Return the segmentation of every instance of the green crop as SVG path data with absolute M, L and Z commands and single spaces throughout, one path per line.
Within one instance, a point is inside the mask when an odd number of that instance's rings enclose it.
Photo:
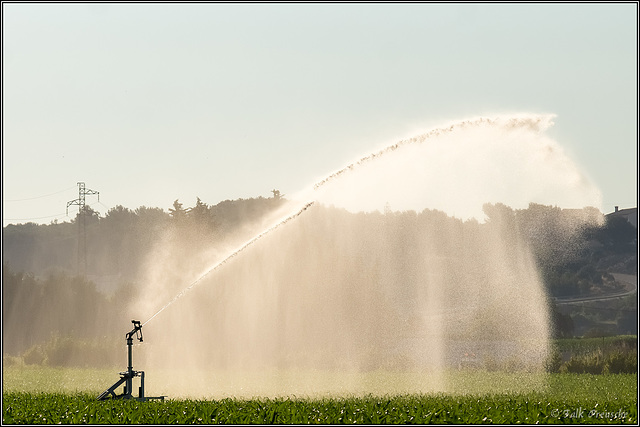
M 368 397 L 308 400 L 304 399 L 262 399 L 242 400 L 229 398 L 216 401 L 188 400 L 139 402 L 118 400 L 97 403 L 93 395 L 83 394 L 73 395 L 53 394 L 10 393 L 3 396 L 3 424 L 59 424 L 96 423 L 105 424 L 289 424 L 334 424 L 459 423 L 469 424 L 496 423 L 548 423 L 569 422 L 592 423 L 606 422 L 635 424 L 638 420 L 634 402 L 592 400 L 586 401 L 555 399 L 540 395 L 524 396 L 499 395 L 493 396 L 424 396 Z
M 548 423 L 637 423 L 637 375 L 612 375 L 604 376 L 559 374 L 552 377 L 548 391 L 519 394 L 513 393 L 490 395 L 444 395 L 374 396 L 314 399 L 282 398 L 268 399 L 174 400 L 142 402 L 117 400 L 98 402 L 93 394 L 81 393 L 46 393 L 8 392 L 3 394 L 3 424 L 75 424 L 79 423 L 122 424 L 337 424 L 455 423 L 472 424 L 497 423 Z
M 482 424 L 488 423 L 523 424 L 592 423 L 637 424 L 637 374 L 605 375 L 575 374 L 551 374 L 547 378 L 545 387 L 524 391 L 511 387 L 497 394 L 486 391 L 484 383 L 514 381 L 504 373 L 460 372 L 456 378 L 469 392 L 453 394 L 420 394 L 372 395 L 314 398 L 279 397 L 275 398 L 229 398 L 201 400 L 189 399 L 141 402 L 120 400 L 96 401 L 97 391 L 110 379 L 109 372 L 82 370 L 48 370 L 44 368 L 38 370 L 24 369 L 3 369 L 3 424 L 72 424 L 87 423 L 110 424 L 359 424 L 435 423 Z M 62 383 L 64 377 L 68 382 Z

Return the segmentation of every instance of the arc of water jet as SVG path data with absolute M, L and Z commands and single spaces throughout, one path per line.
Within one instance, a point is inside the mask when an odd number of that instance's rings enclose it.
M 313 191 L 345 173 L 356 168 L 362 164 L 409 144 L 421 143 L 430 138 L 453 132 L 458 129 L 462 129 L 473 126 L 501 124 L 507 129 L 526 127 L 530 129 L 544 129 L 552 124 L 551 120 L 555 115 L 512 115 L 507 118 L 490 119 L 481 117 L 476 119 L 457 122 L 446 127 L 435 128 L 424 134 L 411 138 L 399 141 L 379 151 L 364 157 L 335 172 L 313 185 Z M 306 202 L 302 208 L 270 228 L 257 235 L 210 269 L 178 294 L 168 303 L 141 325 L 145 325 L 190 290 L 206 276 L 223 265 L 229 260 L 254 243 L 265 235 L 306 211 L 316 201 Z
M 454 132 L 456 130 L 466 128 L 470 126 L 490 125 L 502 122 L 504 120 L 500 117 L 493 119 L 480 117 L 472 120 L 466 120 L 455 123 L 447 127 L 436 128 L 424 134 L 407 139 L 401 140 L 381 150 L 364 157 L 357 161 L 333 173 L 322 180 L 313 185 L 313 189 L 315 190 L 332 180 L 364 163 L 366 163 L 389 152 L 394 151 L 405 145 L 421 143 L 430 138 Z M 510 129 L 521 127 L 526 127 L 532 129 L 544 129 L 552 124 L 551 119 L 556 116 L 549 114 L 547 115 L 533 115 L 509 117 L 502 124 L 505 128 Z
M 245 249 L 260 239 L 267 234 L 271 232 L 300 215 L 316 202 L 312 201 L 306 203 L 303 207 L 291 215 L 290 215 L 273 226 L 262 232 L 246 242 L 224 259 L 212 267 L 179 293 L 170 301 L 152 316 L 141 325 L 145 325 L 158 315 L 177 300 L 183 296 L 208 275 L 226 263 L 231 259 L 235 257 Z

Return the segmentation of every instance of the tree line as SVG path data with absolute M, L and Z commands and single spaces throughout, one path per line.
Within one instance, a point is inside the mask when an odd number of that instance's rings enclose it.
M 133 210 L 118 205 L 102 216 L 89 208 L 78 215 L 86 215 L 87 276 L 77 275 L 79 216 L 70 222 L 38 225 L 32 223 L 6 226 L 3 231 L 3 352 L 11 354 L 20 354 L 60 334 L 88 340 L 101 336 L 119 336 L 128 326 L 132 314 L 130 305 L 139 289 L 137 282 L 147 260 L 159 246 L 169 247 L 183 255 L 196 257 L 203 249 L 226 242 L 246 228 L 255 231 L 251 226 L 285 204 L 286 200 L 274 189 L 273 197 L 229 200 L 209 206 L 198 198 L 192 207 L 186 207 L 176 199 L 168 213 L 159 208 L 140 207 Z M 433 210 L 361 214 L 354 214 L 335 208 L 323 208 L 322 221 L 353 225 L 352 230 L 361 228 L 363 235 L 380 230 L 387 234 L 393 258 L 389 263 L 389 269 L 396 269 L 397 276 L 402 281 L 403 265 L 421 262 L 402 246 L 420 228 L 430 236 L 430 255 L 445 254 L 451 258 L 469 256 L 464 239 L 493 227 L 505 240 L 526 242 L 536 260 L 547 291 L 552 296 L 588 294 L 593 287 L 614 286 L 609 272 L 636 273 L 637 245 L 635 229 L 626 220 L 614 217 L 601 222 L 602 214 L 594 208 L 571 210 L 534 204 L 525 209 L 513 209 L 500 203 L 484 205 L 486 222 L 481 224 L 473 220 L 464 222 Z M 93 277 L 116 276 L 118 286 L 107 293 L 100 291 Z M 297 252 L 312 251 L 313 240 L 295 242 Z M 321 234 L 310 234 L 317 239 L 327 239 L 332 227 L 325 228 Z M 453 235 L 464 236 L 461 240 L 446 238 Z M 448 234 L 437 233 L 441 229 L 453 230 Z
M 59 353 L 86 353 L 89 341 L 99 338 L 119 336 L 136 314 L 130 308 L 140 290 L 139 281 L 149 258 L 159 246 L 170 246 L 173 251 L 196 255 L 203 247 L 228 240 L 243 227 L 259 220 L 282 205 L 285 200 L 278 191 L 274 189 L 272 198 L 262 197 L 223 201 L 211 207 L 197 198 L 194 206 L 186 207 L 177 199 L 167 212 L 160 208 L 139 207 L 133 210 L 119 205 L 111 209 L 102 217 L 88 206 L 70 222 L 41 225 L 30 223 L 4 226 L 3 231 L 3 266 L 2 289 L 3 353 L 11 355 L 21 354 L 29 350 L 28 360 L 47 360 L 46 347 L 60 359 Z M 79 239 L 85 239 L 87 268 L 84 275 L 78 263 Z M 64 338 L 70 336 L 86 341 L 72 352 L 69 348 L 61 350 L 61 345 L 72 346 L 77 344 Z M 99 364 L 106 360 L 100 355 L 92 354 L 89 358 Z M 109 288 L 99 285 L 104 278 L 111 279 Z M 79 229 L 82 223 L 86 230 Z
M 82 272 L 90 276 L 116 275 L 126 280 L 135 280 L 148 252 L 170 231 L 179 236 L 176 240 L 189 245 L 196 246 L 227 238 L 243 225 L 255 221 L 282 205 L 284 199 L 277 190 L 273 190 L 275 196 L 223 201 L 210 206 L 198 199 L 193 207 L 186 207 L 177 199 L 167 212 L 160 208 L 139 207 L 133 210 L 119 205 L 109 209 L 103 217 L 88 206 L 69 222 L 40 225 L 33 223 L 7 225 L 3 229 L 3 264 L 15 271 L 25 271 L 41 277 L 55 271 L 63 271 L 70 274 Z M 81 238 L 86 244 L 86 271 L 78 263 L 78 248 Z

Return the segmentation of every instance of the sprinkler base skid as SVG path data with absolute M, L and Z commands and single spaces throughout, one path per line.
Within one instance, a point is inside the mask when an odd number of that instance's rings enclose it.
M 108 389 L 103 392 L 97 398 L 99 401 L 111 399 L 130 399 L 140 401 L 159 400 L 164 401 L 165 396 L 149 397 L 151 396 L 144 396 L 144 378 L 145 374 L 144 371 L 132 371 L 131 377 L 128 371 L 119 372 L 120 380 L 114 384 Z M 141 379 L 141 384 L 139 388 L 139 396 L 132 396 L 132 390 L 128 390 L 127 385 L 131 383 L 131 379 L 139 375 Z M 115 392 L 118 387 L 124 383 L 123 393 L 118 395 Z
M 120 373 L 120 379 L 96 398 L 100 401 L 110 399 L 134 399 L 138 401 L 159 400 L 164 401 L 165 396 L 151 397 L 145 397 L 144 392 L 144 381 L 145 375 L 144 371 L 134 371 L 132 365 L 132 355 L 133 335 L 141 342 L 143 341 L 140 321 L 131 320 L 135 327 L 132 331 L 126 334 L 127 345 L 128 349 L 128 370 Z M 136 397 L 132 395 L 133 385 L 133 377 L 140 376 L 141 380 L 141 384 L 139 388 L 139 395 Z M 116 395 L 115 390 L 124 383 L 123 394 Z

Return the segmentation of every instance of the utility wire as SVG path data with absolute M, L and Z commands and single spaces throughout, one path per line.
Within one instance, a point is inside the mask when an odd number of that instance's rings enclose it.
M 12 199 L 6 200 L 8 199 L 3 199 L 3 202 L 17 202 L 33 200 L 47 197 L 65 192 L 75 188 L 76 187 L 72 187 L 52 193 L 44 195 L 29 198 L 19 199 Z
M 66 213 L 61 213 L 59 214 L 39 217 L 23 218 L 3 218 L 3 222 L 8 221 L 26 221 L 42 219 L 54 218 L 58 219 L 63 218 L 72 218 Z M 91 207 L 97 204 L 99 204 L 105 207 L 105 208 L 109 208 L 107 206 L 100 202 L 96 202 L 88 205 L 86 206 Z
M 57 217 L 63 217 L 67 216 L 66 213 L 61 213 L 59 214 L 53 215 L 40 217 L 24 218 L 3 218 L 3 221 L 19 221 L 30 220 L 43 219 Z

